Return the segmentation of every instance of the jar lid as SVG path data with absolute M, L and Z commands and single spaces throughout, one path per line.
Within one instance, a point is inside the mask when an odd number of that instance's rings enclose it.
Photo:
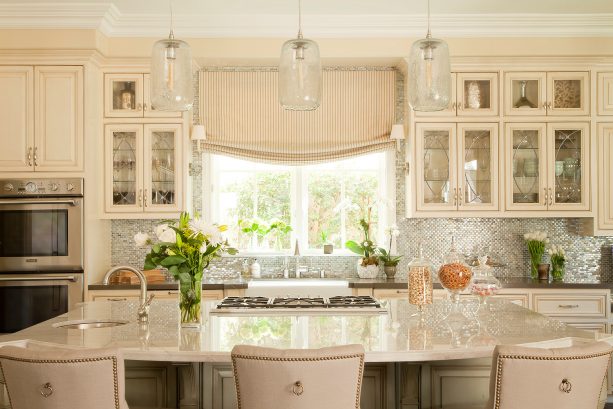
M 414 258 L 409 262 L 408 266 L 409 268 L 414 267 L 431 267 L 432 264 L 429 259 L 425 258 L 423 254 L 423 246 L 421 242 L 419 242 L 418 247 L 418 256 Z
M 455 243 L 455 238 L 453 235 L 452 238 L 451 247 L 449 252 L 444 258 L 444 264 L 456 263 L 465 264 L 465 261 L 463 256 L 456 250 Z

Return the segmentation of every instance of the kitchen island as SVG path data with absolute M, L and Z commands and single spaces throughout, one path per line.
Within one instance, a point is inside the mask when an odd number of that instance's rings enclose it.
M 607 337 L 575 328 L 504 300 L 494 300 L 483 306 L 470 297 L 461 302 L 461 314 L 456 314 L 448 301 L 437 301 L 424 309 L 422 314 L 405 300 L 384 300 L 380 311 L 361 311 L 342 309 L 329 312 L 301 310 L 272 310 L 237 312 L 216 312 L 217 302 L 204 302 L 204 325 L 200 331 L 178 328 L 178 302 L 171 300 L 155 300 L 151 306 L 149 325 L 142 326 L 136 323 L 137 301 L 107 302 L 87 302 L 63 315 L 16 333 L 0 337 L 0 344 L 28 340 L 78 347 L 116 347 L 121 349 L 127 361 L 128 403 L 139 402 L 137 397 L 146 395 L 130 389 L 131 385 L 142 388 L 143 381 L 175 368 L 180 381 L 181 399 L 177 397 L 178 407 L 192 407 L 198 396 L 203 396 L 205 408 L 232 407 L 232 373 L 229 365 L 231 348 L 236 344 L 250 344 L 282 348 L 316 348 L 340 344 L 361 343 L 366 351 L 365 383 L 363 408 L 393 407 L 396 401 L 412 402 L 408 407 L 434 408 L 442 400 L 464 402 L 468 395 L 477 407 L 486 399 L 489 362 L 494 346 L 501 343 L 548 347 L 561 347 Z M 80 320 L 129 321 L 125 324 L 113 327 L 81 330 L 53 327 L 59 323 Z M 471 392 L 452 397 L 459 384 Z M 157 376 L 156 385 L 160 384 L 167 377 Z M 169 389 L 175 381 L 167 379 Z M 162 406 L 174 405 L 163 401 Z

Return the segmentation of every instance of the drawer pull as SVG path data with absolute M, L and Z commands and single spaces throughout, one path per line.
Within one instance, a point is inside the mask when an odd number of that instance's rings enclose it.
M 170 295 L 175 295 L 179 294 L 178 291 L 168 291 L 167 294 Z
M 107 301 L 127 301 L 127 298 L 107 298 Z
M 399 294 L 408 294 L 408 290 L 396 290 L 396 293 Z
M 560 304 L 559 303 L 558 308 L 570 309 L 579 308 L 579 305 L 577 304 Z

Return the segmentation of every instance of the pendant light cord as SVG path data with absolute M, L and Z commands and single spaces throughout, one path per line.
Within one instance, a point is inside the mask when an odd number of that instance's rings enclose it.
M 301 39 L 303 38 L 302 27 L 301 5 L 301 0 L 298 0 L 299 5 L 298 22 L 299 28 L 297 38 Z
M 430 0 L 428 0 L 427 3 L 427 34 L 426 38 L 430 38 L 432 37 L 431 33 L 430 24 Z
M 170 32 L 169 37 L 170 39 L 174 39 L 174 22 L 173 9 L 173 5 L 172 0 L 169 0 L 170 12 Z

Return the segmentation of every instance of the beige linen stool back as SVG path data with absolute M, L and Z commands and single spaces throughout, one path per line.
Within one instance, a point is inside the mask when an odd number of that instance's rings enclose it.
M 599 405 L 601 390 L 608 368 L 612 349 L 610 345 L 604 342 L 593 342 L 581 346 L 547 349 L 500 345 L 495 348 L 490 379 L 490 397 L 486 409 L 543 409 L 547 408 L 564 409 L 596 409 Z
M 238 409 L 359 409 L 364 362 L 364 348 L 360 345 L 351 345 L 309 350 L 288 350 L 239 345 L 232 349 L 232 359 L 237 393 Z
M 37 345 L 30 344 L 25 347 L 7 346 L 0 348 L 0 370 L 4 379 L 12 409 L 128 409 L 124 396 L 124 363 L 119 351 L 112 349 L 97 349 L 93 350 L 61 348 L 53 346 L 48 348 Z

